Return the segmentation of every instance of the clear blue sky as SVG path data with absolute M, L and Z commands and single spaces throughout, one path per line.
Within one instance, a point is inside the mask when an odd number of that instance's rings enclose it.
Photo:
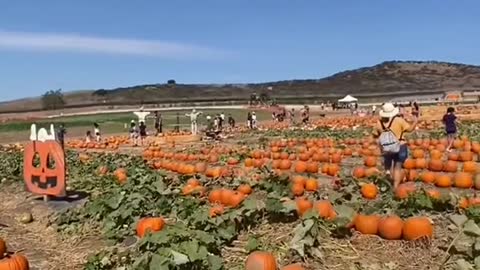
M 480 1 L 428 0 L 379 1 L 375 0 L 327 1 L 285 0 L 239 1 L 235 0 L 147 1 L 92 0 L 74 1 L 57 0 L 31 1 L 2 1 L 0 8 L 0 100 L 40 95 L 47 90 L 61 88 L 65 91 L 84 89 L 111 88 L 151 83 L 162 83 L 172 78 L 181 83 L 257 82 L 292 79 L 319 78 L 344 70 L 373 65 L 386 60 L 433 60 L 480 64 Z

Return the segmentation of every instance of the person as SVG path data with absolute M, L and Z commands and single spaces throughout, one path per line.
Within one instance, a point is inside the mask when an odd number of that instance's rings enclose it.
M 162 132 L 163 124 L 163 120 L 161 114 L 157 111 L 155 111 L 154 114 L 155 119 L 154 122 L 154 126 L 156 131 L 156 135 L 161 134 Z
M 141 144 L 142 146 L 144 145 L 144 141 L 147 136 L 147 132 L 146 130 L 147 128 L 144 122 L 140 122 L 139 127 L 139 132 Z
M 214 129 L 217 130 L 220 128 L 220 120 L 217 114 L 214 118 L 213 123 Z
M 206 138 L 207 137 L 215 140 L 219 138 L 219 135 L 221 131 L 216 128 L 210 116 L 207 116 L 206 121 L 207 119 L 207 125 L 205 131 Z
M 417 102 L 413 102 L 412 107 L 412 115 L 414 118 L 418 118 L 419 116 L 419 106 Z
M 134 113 L 138 118 L 139 125 L 141 122 L 145 123 L 146 116 L 147 117 L 150 113 L 151 112 L 146 112 L 144 111 L 144 107 L 142 106 L 138 112 L 134 112 Z
M 196 109 L 192 109 L 192 111 L 193 112 L 185 114 L 187 115 L 185 116 L 190 117 L 191 123 L 191 133 L 194 135 L 196 135 L 198 131 L 197 120 L 198 116 L 202 114 L 202 112 L 197 112 Z
M 57 139 L 60 144 L 62 148 L 63 150 L 64 148 L 64 141 L 66 133 L 67 133 L 66 130 L 64 123 L 61 123 L 57 131 Z
M 228 122 L 231 128 L 235 128 L 235 121 L 231 114 L 229 114 L 228 117 Z
M 394 106 L 392 103 L 385 103 L 381 108 L 379 114 L 381 120 L 377 123 L 373 132 L 374 137 L 378 137 L 383 154 L 385 170 L 390 174 L 393 181 L 394 188 L 398 187 L 404 178 L 404 173 L 402 169 L 402 165 L 408 156 L 408 148 L 403 134 L 414 131 L 418 120 L 414 118 L 413 124 L 409 124 L 405 119 L 399 116 L 399 108 Z
M 376 109 L 377 109 L 376 105 L 373 105 L 372 108 L 372 115 L 375 115 L 376 113 Z
M 251 112 L 248 112 L 247 117 L 247 126 L 250 130 L 252 127 L 252 116 Z
M 257 127 L 257 117 L 255 112 L 252 112 L 251 119 L 251 123 L 252 129 L 256 129 Z
M 130 125 L 129 134 L 130 139 L 135 147 L 136 145 L 137 147 L 138 133 L 138 129 L 134 120 L 132 120 Z
M 224 112 L 221 112 L 220 116 L 221 124 L 220 122 L 221 126 L 222 126 L 225 121 L 225 116 Z
M 290 121 L 293 125 L 295 122 L 295 110 L 293 107 L 290 112 Z
M 85 139 L 86 143 L 90 143 L 92 139 L 91 131 L 89 129 L 86 133 L 86 135 Z
M 100 129 L 98 123 L 94 123 L 94 130 L 95 138 L 96 142 L 100 142 L 101 140 L 101 136 Z
M 446 150 L 448 151 L 446 152 L 451 152 L 451 149 L 455 140 L 457 131 L 457 118 L 455 114 L 455 110 L 453 107 L 449 107 L 448 109 L 447 107 L 447 112 L 443 117 L 443 123 L 444 123 L 447 136 L 448 145 Z
M 272 119 L 275 123 L 277 119 L 277 117 L 276 112 L 274 112 L 276 111 L 272 112 Z

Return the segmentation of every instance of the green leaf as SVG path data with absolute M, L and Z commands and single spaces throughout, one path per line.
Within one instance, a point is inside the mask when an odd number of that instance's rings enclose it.
M 246 243 L 245 249 L 249 252 L 257 250 L 259 246 L 259 242 L 258 242 L 257 238 L 253 237 L 250 237 L 248 240 L 247 245 Z
M 175 265 L 181 265 L 185 264 L 189 262 L 189 259 L 187 255 L 177 252 L 173 250 L 171 250 L 171 254 L 172 254 Z
M 149 269 L 152 270 L 168 270 L 169 268 L 168 264 L 169 262 L 168 258 L 164 257 L 161 256 L 157 254 L 153 254 L 149 264 Z
M 223 259 L 220 257 L 213 255 L 209 255 L 207 260 L 208 260 L 209 265 L 211 270 L 219 270 L 223 269 Z
M 480 229 L 478 225 L 472 220 L 468 220 L 464 225 L 464 229 L 465 234 L 478 237 L 479 235 L 480 237 Z
M 462 228 L 464 224 L 468 221 L 468 217 L 464 215 L 454 214 L 456 215 L 450 215 L 449 218 L 458 228 Z

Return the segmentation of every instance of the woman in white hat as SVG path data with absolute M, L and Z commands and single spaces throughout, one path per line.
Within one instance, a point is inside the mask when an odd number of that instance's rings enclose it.
M 384 103 L 379 113 L 380 117 L 380 121 L 377 124 L 373 133 L 377 137 L 379 138 L 379 144 L 383 151 L 385 170 L 390 173 L 394 183 L 394 189 L 401 183 L 405 176 L 402 169 L 402 165 L 408 156 L 408 148 L 403 134 L 414 131 L 417 124 L 417 118 L 414 118 L 414 122 L 410 124 L 403 118 L 399 116 L 399 108 L 394 106 L 392 103 Z

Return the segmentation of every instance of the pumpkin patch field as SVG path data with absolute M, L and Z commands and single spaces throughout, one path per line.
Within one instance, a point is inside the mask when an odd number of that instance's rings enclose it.
M 480 269 L 480 195 L 480 174 L 478 163 L 480 148 L 480 124 L 476 122 L 463 122 L 452 152 L 446 152 L 447 142 L 437 121 L 422 122 L 419 129 L 408 138 L 409 157 L 402 166 L 406 181 L 394 189 L 383 169 L 381 152 L 370 132 L 376 119 L 345 117 L 333 117 L 317 120 L 305 127 L 265 123 L 257 131 L 237 130 L 222 142 L 158 143 L 154 138 L 144 147 L 121 151 L 128 143 L 125 138 L 111 138 L 100 147 L 79 145 L 77 141 L 67 143 L 66 159 L 69 197 L 67 201 L 54 199 L 47 202 L 23 191 L 23 146 L 15 145 L 1 147 L 0 153 L 0 269 L 38 269 L 88 269 L 217 270 L 374 269 Z

